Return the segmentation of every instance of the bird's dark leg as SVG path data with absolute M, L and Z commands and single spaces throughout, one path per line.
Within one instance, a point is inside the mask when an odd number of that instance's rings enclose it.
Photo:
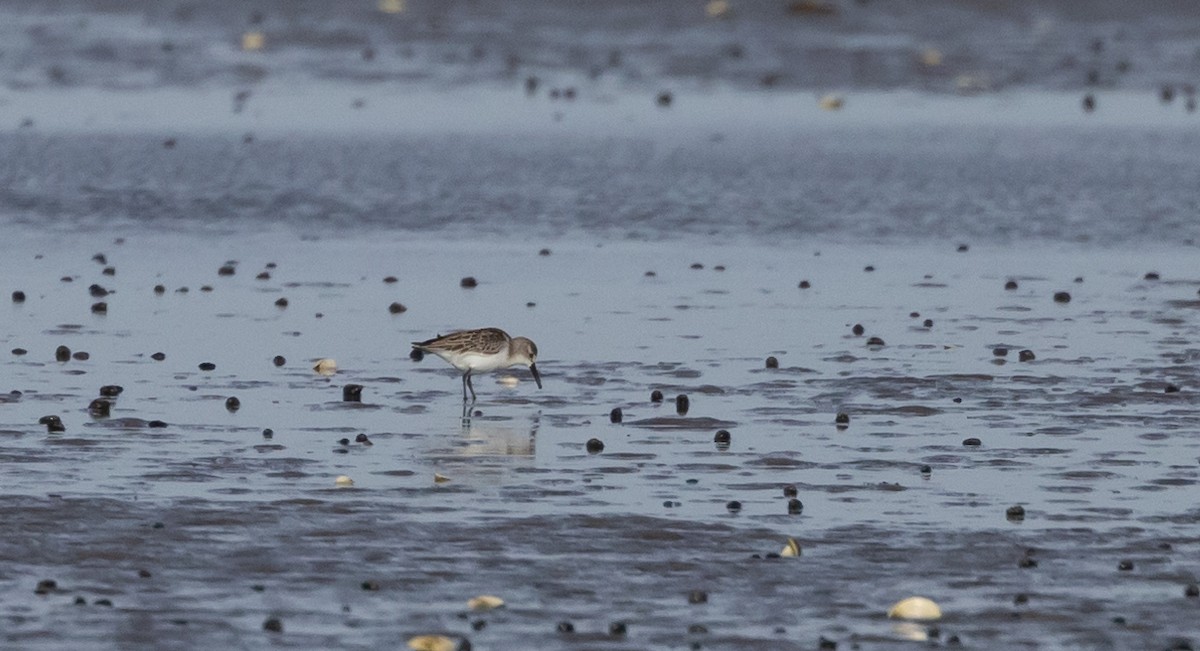
M 469 370 L 464 373 L 462 377 L 463 391 L 463 402 L 464 404 L 468 402 L 467 397 L 468 385 L 470 373 Z
M 470 391 L 471 397 L 471 401 L 473 404 L 476 400 L 476 396 L 471 379 L 470 371 L 468 371 L 466 375 L 466 384 Z

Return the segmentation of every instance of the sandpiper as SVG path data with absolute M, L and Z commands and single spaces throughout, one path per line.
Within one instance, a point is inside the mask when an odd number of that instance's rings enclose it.
M 468 389 L 472 403 L 477 398 L 470 379 L 473 373 L 482 373 L 502 368 L 521 365 L 528 366 L 539 389 L 542 387 L 539 373 L 535 363 L 538 352 L 535 343 L 526 337 L 511 337 L 505 332 L 497 328 L 478 329 L 458 331 L 421 342 L 413 342 L 412 347 L 423 352 L 435 354 L 462 372 L 463 392 L 463 402 L 466 403 Z

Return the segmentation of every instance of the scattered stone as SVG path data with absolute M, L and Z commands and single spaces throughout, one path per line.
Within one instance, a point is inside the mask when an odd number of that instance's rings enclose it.
M 1037 358 L 1033 351 L 1028 349 L 1025 349 L 1018 352 L 1018 358 L 1020 362 L 1028 362 L 1033 361 Z
M 93 399 L 88 407 L 89 414 L 95 418 L 106 418 L 110 416 L 112 403 L 108 400 L 101 398 Z
M 802 513 L 803 509 L 803 503 L 798 499 L 792 498 L 788 500 L 787 511 L 789 515 L 798 515 Z
M 727 502 L 726 507 L 729 512 L 734 513 L 740 512 L 742 508 L 741 502 L 736 500 L 731 501 Z
M 864 272 L 871 272 L 875 271 L 875 267 L 872 265 L 868 265 L 864 267 Z
M 66 345 L 61 345 L 56 348 L 55 355 L 56 362 L 66 362 L 70 360 L 71 355 L 71 351 Z
M 225 400 L 225 407 L 228 411 L 233 412 L 237 411 L 240 407 L 240 400 L 236 397 L 231 396 Z
M 704 265 L 698 262 L 690 264 L 690 269 L 697 270 L 702 270 L 704 267 Z
M 706 592 L 699 590 L 693 590 L 688 595 L 687 599 L 689 604 L 699 604 L 708 602 L 708 595 Z
M 281 620 L 276 617 L 268 617 L 263 624 L 263 629 L 268 632 L 279 633 L 283 632 L 283 625 Z
M 1004 284 L 1004 289 L 1009 291 L 1018 290 L 1018 283 L 1014 280 L 1009 280 Z
M 542 256 L 547 256 L 551 255 L 551 250 L 547 248 L 543 248 L 539 250 L 539 255 Z
M 865 328 L 860 324 L 855 324 L 852 328 L 852 333 L 857 336 L 862 336 L 865 332 Z
M 881 338 L 876 336 L 872 336 L 867 340 L 866 345 L 870 347 L 882 347 L 886 345 L 885 341 Z
M 286 364 L 286 358 L 281 355 L 276 355 L 272 361 L 275 367 L 280 367 Z
M 25 292 L 18 290 L 12 292 L 12 301 L 15 303 L 22 303 L 26 301 L 26 296 Z
M 348 384 L 343 387 L 342 396 L 342 400 L 345 402 L 361 402 L 362 394 L 364 388 L 363 385 L 357 384 Z
M 1008 521 L 1023 521 L 1025 517 L 1025 510 L 1023 506 L 1019 505 L 1015 505 L 1007 508 L 1005 514 Z
M 1071 302 L 1071 295 L 1067 292 L 1062 291 L 1054 293 L 1053 298 L 1054 302 L 1065 304 Z
M 590 454 L 598 454 L 604 450 L 604 444 L 599 438 L 590 438 L 585 445 L 586 451 Z
M 465 288 L 475 288 L 477 285 L 477 280 L 473 277 L 469 276 L 461 279 L 460 282 L 460 287 Z
M 286 308 L 289 304 L 288 298 L 283 297 L 279 297 L 274 303 L 274 305 L 280 308 Z
M 794 485 L 790 484 L 783 487 L 783 495 L 790 498 L 798 496 L 798 488 Z
M 216 369 L 216 364 L 209 362 L 203 362 L 199 364 L 198 368 L 203 371 L 212 371 Z
M 49 433 L 65 432 L 65 427 L 59 416 L 55 415 L 48 415 L 40 418 L 38 423 L 46 426 Z
M 801 289 L 807 289 L 811 288 L 811 284 L 810 281 L 806 280 L 801 280 L 797 286 Z
M 389 284 L 393 284 L 397 282 L 398 282 L 398 278 L 394 276 L 388 276 L 383 279 L 383 283 Z
M 663 402 L 664 398 L 663 393 L 659 390 L 653 390 L 651 393 L 650 399 L 652 403 L 659 403 Z
M 166 357 L 165 353 L 161 352 L 155 352 L 150 356 L 153 360 L 158 361 L 165 361 Z
M 1161 278 L 1159 273 L 1155 272 L 1147 272 L 1144 276 L 1144 280 L 1149 281 L 1157 281 Z
M 623 418 L 623 413 L 620 407 L 616 407 L 611 410 L 609 417 L 611 423 L 618 424 L 622 422 Z
M 22 348 L 13 348 L 10 352 L 15 356 L 22 356 L 28 353 L 27 349 Z
M 981 440 L 978 438 L 972 437 L 963 440 L 962 444 L 965 446 L 976 447 L 981 445 Z
M 779 366 L 779 362 L 777 358 L 773 356 L 766 357 L 765 367 L 769 369 L 777 369 Z
M 391 314 L 399 314 L 407 311 L 407 307 L 402 304 L 398 302 L 394 302 L 389 305 L 388 309 Z
M 682 416 L 687 414 L 690 406 L 690 402 L 688 396 L 684 394 L 681 394 L 676 397 L 676 410 L 678 415 Z

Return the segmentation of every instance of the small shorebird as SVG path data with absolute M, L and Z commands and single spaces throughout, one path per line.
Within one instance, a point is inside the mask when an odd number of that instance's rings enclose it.
M 528 366 L 539 389 L 542 387 L 539 373 L 535 364 L 538 350 L 533 341 L 524 337 L 510 337 L 505 331 L 495 328 L 484 328 L 455 332 L 424 341 L 411 343 L 414 349 L 437 355 L 463 373 L 463 402 L 467 403 L 467 392 L 470 391 L 471 403 L 477 399 L 471 381 L 472 373 L 482 373 L 502 368 L 521 365 Z

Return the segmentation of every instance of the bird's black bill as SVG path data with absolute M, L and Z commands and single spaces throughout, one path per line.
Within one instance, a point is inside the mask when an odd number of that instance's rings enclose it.
M 540 389 L 542 388 L 542 384 L 539 372 L 535 364 L 530 364 L 529 368 L 538 387 Z

